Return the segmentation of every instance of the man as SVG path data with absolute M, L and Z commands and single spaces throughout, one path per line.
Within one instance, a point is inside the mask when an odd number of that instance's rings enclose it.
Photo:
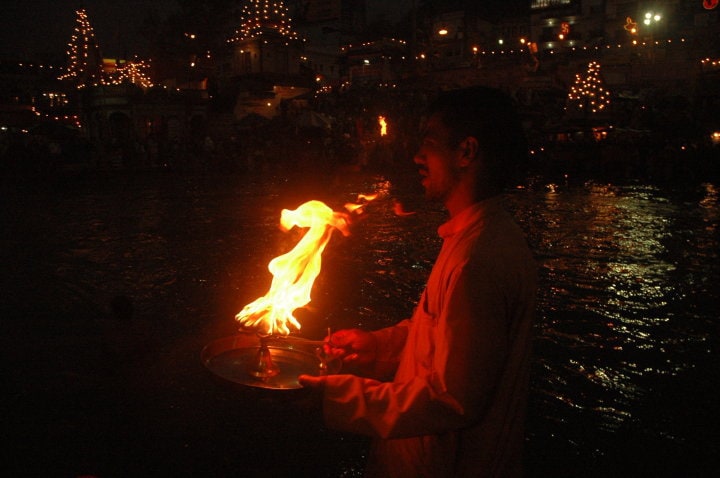
M 420 146 L 414 160 L 419 167 L 427 199 L 442 201 L 451 218 L 437 230 L 444 240 L 425 289 L 411 318 L 385 329 L 367 333 L 356 329 L 335 332 L 325 345 L 328 353 L 343 358 L 347 373 L 319 377 L 300 375 L 301 385 L 322 391 L 324 419 L 330 428 L 374 436 L 365 476 L 390 477 L 512 477 L 521 475 L 525 411 L 528 392 L 532 323 L 535 309 L 536 267 L 521 230 L 502 206 L 501 194 L 515 166 L 525 159 L 526 145 L 511 99 L 496 89 L 477 87 L 442 94 L 430 107 Z

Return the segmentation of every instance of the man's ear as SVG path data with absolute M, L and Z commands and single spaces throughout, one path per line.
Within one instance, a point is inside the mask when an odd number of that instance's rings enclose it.
M 460 161 L 459 165 L 463 167 L 467 166 L 472 162 L 476 160 L 478 155 L 479 150 L 479 146 L 478 142 L 476 138 L 472 136 L 468 136 L 460 143 L 459 147 L 461 154 Z

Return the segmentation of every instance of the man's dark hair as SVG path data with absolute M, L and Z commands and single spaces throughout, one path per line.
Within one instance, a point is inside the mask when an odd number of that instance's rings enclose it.
M 451 132 L 451 139 L 456 145 L 469 136 L 476 138 L 484 158 L 483 181 L 488 187 L 501 189 L 509 185 L 511 181 L 522 179 L 527 167 L 528 149 L 526 138 L 513 99 L 502 91 L 494 88 L 477 86 L 440 93 L 428 108 L 428 116 L 436 114 Z

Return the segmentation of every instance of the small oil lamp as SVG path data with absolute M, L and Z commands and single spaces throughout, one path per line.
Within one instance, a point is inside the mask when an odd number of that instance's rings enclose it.
M 260 345 L 253 361 L 248 365 L 247 370 L 250 375 L 259 379 L 265 379 L 276 376 L 280 373 L 280 369 L 273 360 L 272 355 L 268 346 L 268 336 L 260 334 L 258 334 L 260 341 Z

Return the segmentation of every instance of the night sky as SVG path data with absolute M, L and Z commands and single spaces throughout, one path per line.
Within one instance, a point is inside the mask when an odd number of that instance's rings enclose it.
M 0 18 L 0 59 L 49 59 L 56 58 L 63 60 L 67 45 L 73 32 L 76 9 L 83 4 L 87 11 L 104 56 L 109 57 L 120 55 L 126 50 L 130 54 L 137 52 L 141 48 L 139 36 L 134 33 L 150 8 L 173 11 L 175 0 L 11 0 L 4 4 Z
M 81 4 L 85 6 L 99 42 L 103 56 L 110 57 L 137 54 L 143 55 L 142 39 L 137 33 L 138 27 L 150 9 L 155 8 L 162 12 L 172 12 L 176 5 L 175 0 L 10 0 L 5 2 L 0 17 L 0 60 L 29 60 L 64 61 L 66 48 L 73 31 L 76 10 Z M 399 20 L 409 9 L 414 0 L 367 0 L 368 16 L 370 21 L 381 18 L 391 22 Z M 526 2 L 530 0 L 484 0 L 489 3 L 512 3 Z M 419 5 L 423 0 L 415 0 Z

